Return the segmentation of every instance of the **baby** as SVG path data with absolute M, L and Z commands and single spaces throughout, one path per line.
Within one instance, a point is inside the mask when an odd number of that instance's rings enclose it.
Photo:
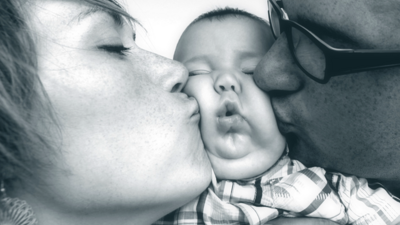
M 400 203 L 396 201 L 382 188 L 370 189 L 366 180 L 337 173 L 328 173 L 321 168 L 307 168 L 297 161 L 289 159 L 287 155 L 288 151 L 284 137 L 279 132 L 268 95 L 255 85 L 252 74 L 259 62 L 269 49 L 274 41 L 268 24 L 260 18 L 241 10 L 226 8 L 212 11 L 202 15 L 189 25 L 180 39 L 175 52 L 174 59 L 180 61 L 188 68 L 190 77 L 184 89 L 185 93 L 196 98 L 199 104 L 201 117 L 200 127 L 204 143 L 215 174 L 212 184 L 206 191 L 193 201 L 158 221 L 154 224 L 262 224 L 279 216 L 302 216 L 326 218 L 341 224 L 393 224 L 400 223 Z

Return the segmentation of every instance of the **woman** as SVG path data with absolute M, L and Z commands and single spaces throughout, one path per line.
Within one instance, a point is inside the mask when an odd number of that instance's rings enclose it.
M 206 188 L 210 181 L 211 171 L 203 146 L 198 128 L 199 117 L 197 102 L 180 92 L 187 79 L 187 70 L 180 64 L 145 51 L 135 45 L 135 30 L 129 21 L 133 21 L 117 4 L 107 0 L 1 0 L 0 5 L 0 179 L 3 185 L 0 210 L 0 224 L 16 219 L 6 213 L 13 210 L 32 222 L 37 219 L 39 225 L 56 224 L 149 224 L 194 198 Z M 15 204 L 22 205 L 23 209 L 16 209 Z M 35 216 L 29 214 L 31 208 Z

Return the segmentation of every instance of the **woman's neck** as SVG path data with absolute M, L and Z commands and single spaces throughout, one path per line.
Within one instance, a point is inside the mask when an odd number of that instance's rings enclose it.
M 26 201 L 32 208 L 38 221 L 38 225 L 69 225 L 73 224 L 86 225 L 110 225 L 114 224 L 123 225 L 127 224 L 131 225 L 133 224 L 144 225 L 153 223 L 159 218 L 168 213 L 169 212 L 163 212 L 162 206 L 160 209 L 150 208 L 143 206 L 136 209 L 125 207 L 104 208 L 100 207 L 96 208 L 93 203 L 86 203 L 82 202 L 82 205 L 86 204 L 91 206 L 86 209 L 82 207 L 78 209 L 74 209 L 70 207 L 66 207 L 56 199 L 50 199 L 40 193 L 33 194 L 32 193 L 13 191 L 11 198 L 17 198 Z

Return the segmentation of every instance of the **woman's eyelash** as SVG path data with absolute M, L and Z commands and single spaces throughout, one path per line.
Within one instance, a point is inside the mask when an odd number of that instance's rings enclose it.
M 117 54 L 121 55 L 126 56 L 126 53 L 132 48 L 128 48 L 121 45 L 101 45 L 103 46 L 99 46 L 98 49 L 103 50 L 108 52 Z

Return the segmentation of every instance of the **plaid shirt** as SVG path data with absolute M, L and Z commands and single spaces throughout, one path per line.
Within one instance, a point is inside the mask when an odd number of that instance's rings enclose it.
M 302 216 L 324 218 L 334 221 L 340 224 L 353 224 L 357 225 L 366 224 L 370 225 L 393 224 L 400 223 L 400 202 L 391 197 L 382 187 L 374 190 L 369 187 L 366 179 L 343 175 L 338 173 L 327 173 L 323 168 L 307 168 L 297 160 L 290 160 L 286 155 L 273 167 L 259 177 L 247 180 L 235 181 L 223 180 L 217 182 L 214 174 L 210 187 L 191 202 L 154 223 L 154 225 L 203 224 L 263 224 L 279 216 L 290 217 Z

